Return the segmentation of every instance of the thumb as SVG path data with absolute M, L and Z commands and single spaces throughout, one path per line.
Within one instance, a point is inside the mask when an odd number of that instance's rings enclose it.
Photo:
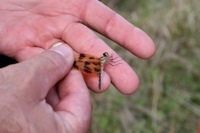
M 29 60 L 8 67 L 3 71 L 8 79 L 4 79 L 6 80 L 9 79 L 9 89 L 13 88 L 14 89 L 16 90 L 19 95 L 26 96 L 30 96 L 35 99 L 40 99 L 46 97 L 47 94 L 50 88 L 51 88 L 68 73 L 71 68 L 74 61 L 73 56 L 73 52 L 71 48 L 67 45 L 62 44 L 57 46 L 56 46 L 46 51 L 45 51 Z

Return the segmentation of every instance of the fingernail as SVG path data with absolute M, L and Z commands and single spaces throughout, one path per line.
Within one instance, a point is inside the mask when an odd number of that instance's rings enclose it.
M 64 44 L 64 42 L 58 42 L 54 44 L 50 47 L 50 49 L 60 45 Z
M 68 45 L 61 42 L 57 42 L 59 43 L 56 43 L 49 49 L 63 56 L 65 59 L 70 56 L 71 53 L 72 55 L 72 50 Z

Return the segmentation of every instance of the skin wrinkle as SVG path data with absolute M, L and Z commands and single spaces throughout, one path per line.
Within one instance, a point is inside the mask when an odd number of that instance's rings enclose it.
M 104 4 L 98 0 L 94 1 L 96 0 L 87 0 L 90 1 L 86 4 L 85 9 L 85 11 L 80 15 L 81 19 L 79 20 L 82 20 L 84 25 L 85 25 L 90 29 L 103 35 L 105 36 L 107 35 L 103 33 L 105 32 L 101 32 L 97 30 L 97 29 L 93 27 L 88 23 L 87 24 L 87 19 L 86 19 L 88 15 L 87 14 L 91 12 L 87 10 L 90 10 L 90 5 L 92 5 L 95 1 L 96 3 L 99 2 L 102 4 Z
M 97 43 L 95 42 L 102 41 L 99 37 L 94 34 L 93 34 L 89 36 L 86 37 L 89 37 L 84 39 L 84 42 L 80 42 L 82 43 L 79 47 L 78 51 L 76 52 L 81 53 L 87 53 L 87 51 L 90 51 L 88 50 L 93 49 L 93 46 L 94 48 L 96 44 L 99 44 Z M 87 27 L 83 25 L 80 23 L 79 24 L 75 23 L 71 23 L 69 27 L 68 25 L 69 28 L 65 29 L 65 32 L 64 30 L 63 35 L 68 36 L 68 34 L 72 33 L 70 31 L 74 32 L 76 28 L 77 30 L 79 27 L 83 27 L 84 26 L 84 28 L 88 28 Z M 81 30 L 86 30 L 82 28 Z M 70 42 L 66 42 L 69 43 L 71 46 Z M 74 49 L 75 51 L 77 50 L 75 49 Z M 81 33 L 83 33 L 82 31 Z M 63 36 L 62 38 L 64 38 Z M 100 44 L 102 43 L 98 43 Z
M 80 12 L 79 18 L 80 16 L 80 21 L 83 20 L 84 22 L 85 19 L 87 10 L 86 10 L 88 6 L 88 4 L 91 2 L 86 3 L 84 6 L 81 7 L 83 7 L 82 12 Z M 85 24 L 86 24 L 86 23 L 85 22 Z
M 58 125 L 58 130 L 59 128 L 62 132 L 63 133 L 70 133 L 69 130 L 66 129 L 71 129 L 66 125 L 69 124 L 67 120 L 67 124 L 65 123 L 63 122 L 65 121 L 61 121 L 61 122 L 63 126 L 63 128 L 61 130 L 59 124 L 56 125 Z M 60 120 L 61 119 L 64 119 L 60 116 L 62 115 L 58 115 L 59 112 L 58 111 L 56 115 L 55 113 L 55 117 L 58 118 L 60 118 L 55 120 L 59 121 L 58 123 L 60 123 Z
M 73 125 L 74 121 L 79 122 L 78 126 L 79 125 L 81 128 L 85 126 L 80 126 L 81 125 L 85 123 L 81 122 L 84 120 L 78 118 L 78 116 L 71 111 L 69 110 L 62 110 L 64 111 L 59 111 L 62 115 L 64 112 L 65 116 L 64 118 L 62 116 L 61 119 L 67 119 L 66 120 L 67 123 L 63 124 L 66 126 L 64 127 L 69 127 L 65 129 L 74 129 L 73 130 L 72 130 L 69 132 L 73 132 L 73 131 L 74 130 L 74 131 L 74 133 L 77 129 L 78 128 L 74 127 L 74 123 Z M 73 121 L 69 121 L 67 120 L 70 116 L 71 120 L 73 119 Z M 83 121 L 89 121 L 87 119 Z
M 65 121 L 65 123 L 63 123 L 66 131 L 68 131 L 63 133 L 72 133 L 74 129 L 73 126 L 73 122 L 72 121 L 68 121 L 69 116 L 73 116 L 74 115 L 70 113 L 72 112 L 67 112 L 67 113 L 63 111 L 56 112 L 61 115 L 59 115 L 60 117 L 60 119 L 65 119 L 62 121 Z M 68 117 L 66 119 L 66 115 Z M 69 128 L 70 130 L 71 131 L 68 130 Z M 64 113 L 65 115 L 63 115 Z M 74 116 L 73 118 L 75 118 Z M 72 119 L 71 117 L 70 119 Z
M 6 11 L 24 11 L 25 10 L 23 6 L 20 5 L 15 3 L 15 2 L 8 1 L 8 4 L 10 4 L 8 7 L 10 8 L 4 7 L 3 9 L 1 5 L 1 9 L 0 10 L 6 10 Z M 11 5 L 12 7 L 9 7 Z M 16 7 L 17 7 L 17 10 Z M 24 10 L 21 9 L 24 9 Z M 14 7 L 14 8 L 13 7 Z M 23 7 L 23 8 L 22 8 Z M 11 8 L 11 9 L 10 9 Z M 13 8 L 13 9 L 12 8 Z M 18 8 L 19 8 L 19 9 Z
M 96 46 L 94 45 L 98 45 L 97 44 L 93 42 L 99 42 L 96 40 L 100 40 L 101 41 L 101 39 L 100 39 L 96 36 L 93 36 L 91 37 L 86 40 L 85 39 L 85 43 L 84 41 L 80 48 L 80 52 L 79 50 L 80 53 L 85 53 L 91 49 L 94 49 L 92 48 Z
M 67 115 L 69 119 L 69 116 L 75 118 L 76 118 L 76 114 L 75 116 L 73 112 L 72 114 L 72 112 L 68 110 L 64 110 L 58 109 L 60 111 L 56 111 L 56 108 L 58 107 L 55 107 L 55 111 L 59 114 L 62 114 L 57 116 L 61 118 L 59 119 L 65 119 Z M 71 120 L 71 122 L 66 119 L 66 121 L 64 120 L 62 120 L 66 122 L 64 123 L 63 123 L 66 128 L 64 129 L 74 129 L 72 128 L 73 126 L 72 127 L 73 123 Z M 62 102 L 58 105 L 59 106 L 61 106 Z M 63 115 L 64 114 L 66 115 Z
M 115 26 L 116 20 L 115 22 L 116 19 L 115 18 L 117 17 L 117 13 L 113 12 L 113 13 L 110 18 L 107 22 L 105 27 L 105 31 L 104 29 L 103 34 L 104 34 L 109 37 L 110 37 L 110 33 L 113 33 L 111 32 L 110 32 L 113 28 Z
M 61 34 L 61 39 L 65 41 L 63 42 L 67 42 L 65 43 L 70 44 L 66 39 L 65 40 L 62 38 L 65 38 L 64 35 L 65 37 L 72 28 L 73 30 L 73 27 L 71 26 L 75 25 L 73 24 L 77 22 L 72 23 L 74 22 L 70 23 L 66 24 L 67 25 L 63 28 L 63 32 Z
M 114 12 L 112 16 L 111 18 L 110 16 L 110 20 L 107 22 L 105 30 L 105 34 L 109 36 L 110 38 L 111 35 L 109 34 L 114 32 L 112 32 L 113 30 L 113 26 L 114 28 L 117 24 L 118 25 L 117 21 L 120 16 L 116 13 Z M 121 38 L 123 38 L 121 42 L 120 43 L 121 46 L 125 48 L 127 48 L 128 44 L 128 42 L 131 42 L 129 41 L 134 37 L 124 34 L 125 35 Z M 126 29 L 127 33 L 130 33 L 128 30 L 132 31 L 136 29 L 135 28 L 134 25 L 132 30 L 132 28 Z M 122 29 L 124 28 L 122 27 L 121 27 Z M 130 40 L 129 39 L 130 37 Z

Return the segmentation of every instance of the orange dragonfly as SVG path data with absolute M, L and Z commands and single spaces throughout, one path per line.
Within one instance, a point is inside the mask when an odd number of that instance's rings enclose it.
M 101 84 L 103 73 L 104 68 L 104 64 L 109 61 L 109 64 L 113 66 L 115 65 L 122 64 L 119 61 L 121 60 L 115 60 L 118 58 L 113 58 L 113 54 L 109 55 L 109 53 L 104 51 L 103 56 L 99 57 L 101 58 L 97 57 L 87 54 L 79 54 L 75 52 L 74 53 L 74 62 L 73 67 L 77 69 L 83 73 L 84 74 L 99 75 L 99 82 L 98 86 L 100 90 L 101 88 Z

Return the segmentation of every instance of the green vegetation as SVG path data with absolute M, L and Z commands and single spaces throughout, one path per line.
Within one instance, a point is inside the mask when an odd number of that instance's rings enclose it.
M 149 60 L 142 60 L 132 55 L 119 46 L 107 39 L 102 38 L 126 60 L 139 75 L 141 82 L 139 90 L 134 94 L 127 96 L 122 95 L 112 86 L 107 92 L 100 94 L 91 93 L 93 102 L 93 119 L 90 131 L 92 133 L 196 133 L 200 119 L 200 38 L 200 7 L 199 9 L 200 1 L 198 0 L 170 0 L 166 1 L 148 0 L 102 0 L 103 3 L 107 5 L 130 21 L 132 23 L 142 29 L 152 37 L 157 47 L 157 53 Z

